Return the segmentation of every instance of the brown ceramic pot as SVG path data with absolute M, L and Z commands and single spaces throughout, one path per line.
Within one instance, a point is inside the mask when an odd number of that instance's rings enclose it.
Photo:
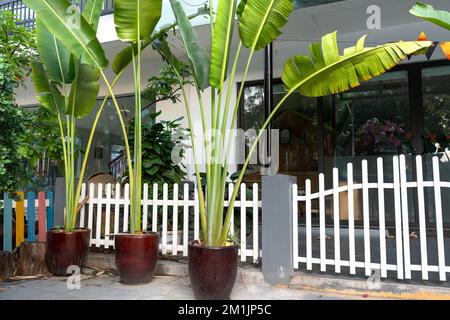
M 115 235 L 115 252 L 116 266 L 122 283 L 132 285 L 143 284 L 150 282 L 156 270 L 159 253 L 159 234 L 155 233 L 145 233 L 143 234 L 121 234 Z
M 85 261 L 89 248 L 90 237 L 91 231 L 88 229 L 76 229 L 71 232 L 66 232 L 63 230 L 52 229 L 47 232 L 47 253 L 46 257 L 47 265 L 51 273 L 58 276 L 63 276 L 67 274 L 67 268 L 72 265 L 78 266 L 81 268 Z
M 238 246 L 214 247 L 201 246 L 192 241 L 188 246 L 189 264 L 189 275 L 193 290 L 196 298 L 200 300 L 223 300 L 228 299 L 233 289 L 236 280 L 238 267 Z

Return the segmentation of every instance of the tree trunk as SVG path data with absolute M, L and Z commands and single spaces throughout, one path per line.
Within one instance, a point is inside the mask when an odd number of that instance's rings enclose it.
M 23 242 L 18 250 L 17 261 L 17 270 L 14 276 L 33 276 L 38 275 L 49 274 L 46 262 L 46 243 L 42 242 Z
M 16 269 L 17 263 L 17 252 L 12 252 L 12 253 L 4 251 L 0 251 L 0 281 L 6 280 L 12 276 L 13 276 Z

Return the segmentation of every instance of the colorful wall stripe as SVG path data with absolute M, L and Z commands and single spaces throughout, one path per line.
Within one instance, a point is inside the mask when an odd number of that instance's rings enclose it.
M 28 222 L 27 229 L 27 241 L 31 241 L 29 242 L 35 241 L 35 220 L 36 222 L 35 215 L 35 194 L 32 192 L 28 192 L 27 195 L 27 224 Z
M 13 227 L 12 220 L 12 201 L 9 197 L 7 193 L 5 193 L 4 196 L 4 212 L 3 219 L 4 217 L 3 226 L 4 230 L 3 231 L 3 250 L 6 251 L 12 251 L 12 225 Z
M 18 195 L 20 199 L 20 200 L 16 202 L 16 213 L 15 217 L 16 227 L 16 242 L 15 240 L 16 247 L 20 246 L 21 243 L 25 240 L 24 233 L 25 218 L 24 215 L 24 193 L 19 191 Z
M 46 197 L 48 200 L 50 205 L 47 208 L 47 230 L 49 230 L 53 228 L 54 226 L 54 196 L 53 192 L 47 192 Z
M 27 223 L 27 241 L 36 241 L 36 230 L 38 233 L 38 241 L 46 242 L 46 232 L 53 227 L 54 221 L 54 194 L 51 192 L 39 192 L 38 196 L 33 192 L 28 192 L 24 200 L 24 193 L 18 193 L 22 200 L 16 202 L 9 197 L 5 192 L 4 197 L 3 232 L 3 248 L 0 247 L 0 250 L 11 252 L 15 247 L 19 246 L 25 239 L 25 216 Z M 36 199 L 38 204 L 38 231 L 35 227 L 36 220 Z M 13 231 L 15 231 L 16 236 L 14 244 L 13 242 Z M 15 227 L 13 221 L 13 217 L 15 217 Z
M 39 192 L 38 197 L 38 238 L 40 242 L 45 242 L 46 240 L 46 233 L 47 229 L 46 220 L 46 216 L 45 197 L 45 193 L 43 192 Z

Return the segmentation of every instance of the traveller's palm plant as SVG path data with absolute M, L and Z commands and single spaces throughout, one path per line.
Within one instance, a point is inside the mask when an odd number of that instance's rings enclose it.
M 232 210 L 239 188 L 235 188 L 231 198 L 228 211 L 224 211 L 224 198 L 227 179 L 227 170 L 230 160 L 232 141 L 232 129 L 227 136 L 227 128 L 235 129 L 239 104 L 254 54 L 268 45 L 280 35 L 293 9 L 293 0 L 242 0 L 238 3 L 234 0 L 219 0 L 216 15 L 210 0 L 211 42 L 211 59 L 206 49 L 200 46 L 197 36 L 187 16 L 178 0 L 170 0 L 171 6 L 177 20 L 182 40 L 193 72 L 203 126 L 204 146 L 206 153 L 206 198 L 200 187 L 199 192 L 203 244 L 211 246 L 227 246 Z M 412 54 L 423 53 L 432 43 L 427 41 L 401 42 L 374 47 L 365 47 L 365 37 L 361 38 L 355 46 L 345 49 L 343 53 L 339 52 L 336 33 L 332 33 L 323 37 L 320 43 L 315 43 L 310 46 L 311 58 L 304 56 L 294 56 L 286 62 L 283 72 L 283 81 L 288 91 L 268 117 L 252 146 L 236 183 L 240 185 L 250 160 L 259 140 L 273 117 L 289 96 L 296 92 L 307 96 L 316 97 L 343 92 L 387 71 Z M 232 102 L 231 97 L 238 64 L 244 47 L 250 50 L 244 69 L 242 81 L 236 102 Z M 162 42 L 157 48 L 166 61 L 172 64 L 174 70 L 178 70 L 178 64 L 167 43 Z M 207 120 L 202 92 L 208 88 L 211 93 L 211 117 Z M 238 19 L 239 43 L 236 50 L 232 50 L 233 33 L 236 15 Z M 193 142 L 194 157 L 198 185 L 200 185 L 201 175 L 196 156 L 196 146 Z M 185 103 L 188 120 L 192 134 L 193 128 L 189 103 L 185 96 Z M 230 55 L 234 55 L 234 60 L 230 60 Z M 208 132 L 216 133 L 208 137 Z M 231 122 L 228 116 L 232 113 Z
M 100 117 L 110 96 L 118 115 L 124 139 L 128 165 L 130 169 L 131 233 L 139 233 L 142 229 L 140 218 L 141 174 L 142 167 L 141 160 L 141 120 L 140 55 L 141 51 L 174 27 L 176 23 L 164 27 L 156 32 L 155 28 L 161 14 L 162 0 L 119 0 L 115 1 L 115 21 L 117 33 L 120 39 L 130 44 L 127 48 L 119 53 L 114 61 L 113 70 L 117 71 L 117 75 L 111 83 L 104 74 L 109 62 L 96 33 L 104 0 L 89 0 L 82 13 L 67 0 L 25 0 L 26 4 L 34 11 L 37 17 L 37 35 L 40 46 L 41 61 L 33 64 L 33 78 L 39 101 L 58 117 L 61 130 L 61 136 L 64 146 L 64 158 L 66 166 L 66 196 L 67 200 L 66 227 L 69 231 L 75 227 L 79 205 L 80 193 L 88 158 L 88 154 Z M 136 134 L 133 166 L 125 123 L 113 91 L 115 85 L 125 70 L 132 63 L 136 92 Z M 100 77 L 106 85 L 107 91 L 94 120 L 87 145 L 87 152 L 82 165 L 79 182 L 75 190 L 74 151 L 76 118 L 85 116 L 92 111 L 98 94 Z M 188 18 L 194 18 L 204 13 L 204 9 Z M 66 128 L 64 132 L 63 121 L 64 115 L 66 119 Z

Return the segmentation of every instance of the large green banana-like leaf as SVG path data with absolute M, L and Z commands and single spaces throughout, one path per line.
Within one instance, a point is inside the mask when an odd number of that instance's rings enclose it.
M 238 17 L 239 18 L 241 17 L 246 5 L 247 1 L 248 0 L 241 0 L 239 3 L 238 8 L 237 6 L 236 14 Z
M 202 90 L 203 90 L 209 87 L 210 59 L 207 52 L 198 42 L 198 37 L 191 24 L 189 19 L 179 1 L 177 0 L 170 0 L 171 6 L 177 21 L 186 51 L 189 59 L 191 63 L 197 85 Z
M 118 74 L 132 62 L 133 50 L 137 55 L 137 44 L 132 44 L 133 48 L 130 46 L 128 46 L 118 53 L 115 58 L 112 64 L 112 68 L 115 73 Z M 150 45 L 157 39 L 158 39 L 163 35 L 169 31 L 177 26 L 176 22 L 169 25 L 161 28 L 158 32 L 156 32 L 147 40 L 143 41 L 141 51 L 145 49 Z M 210 10 L 206 7 L 201 7 L 198 12 L 188 17 L 190 20 L 202 15 L 208 14 Z
M 66 111 L 67 114 L 72 114 L 72 110 L 75 116 L 80 118 L 90 114 L 96 103 L 100 87 L 99 80 L 100 75 L 98 69 L 90 65 L 77 62 L 76 65 L 76 76 L 72 83 L 69 98 L 69 100 Z
M 426 4 L 418 2 L 410 11 L 411 14 L 418 17 L 433 23 L 446 29 L 450 31 L 450 12 L 441 10 L 437 10 L 433 8 L 433 6 Z
M 214 27 L 214 33 L 212 41 L 210 74 L 209 79 L 212 86 L 216 88 L 220 88 L 226 76 L 230 52 L 231 43 L 233 34 L 236 5 L 236 0 L 219 0 L 215 24 Z
M 387 71 L 395 66 L 409 55 L 424 53 L 433 43 L 429 41 L 418 41 L 390 43 L 372 48 L 364 47 L 365 36 L 360 39 L 356 46 L 345 49 L 343 56 L 338 53 L 337 34 L 334 32 L 323 37 L 321 46 L 313 43 L 310 48 L 312 59 L 307 56 L 294 56 L 287 61 L 284 67 L 282 79 L 286 87 L 291 90 L 299 90 L 300 94 L 311 97 L 317 97 L 344 92 L 360 85 L 360 81 L 367 81 Z
M 48 75 L 51 79 L 59 83 L 71 83 L 74 77 L 74 69 L 73 58 L 69 50 L 67 50 L 64 46 L 55 36 L 51 34 L 38 16 L 36 20 L 36 37 L 37 47 L 41 60 L 45 67 Z
M 182 71 L 183 62 L 176 57 L 173 53 L 167 41 L 166 40 L 166 35 L 162 36 L 157 40 L 155 40 L 152 44 L 153 49 L 159 52 L 159 53 L 163 59 L 164 60 L 175 69 L 179 75 Z
M 104 0 L 88 0 L 84 9 L 82 15 L 86 20 L 92 27 L 94 31 L 97 31 L 99 21 L 103 7 L 103 4 Z
M 115 0 L 114 5 L 114 20 L 118 36 L 122 41 L 127 42 L 135 43 L 141 40 L 145 40 L 149 38 L 153 32 L 161 16 L 162 8 L 162 0 Z
M 63 112 L 65 107 L 65 99 L 54 84 L 52 84 L 48 78 L 43 64 L 37 61 L 32 61 L 32 80 L 34 85 L 36 96 L 41 105 L 48 109 L 51 113 L 55 114 Z
M 288 17 L 293 10 L 293 0 L 267 0 L 263 1 L 259 0 L 245 0 L 240 3 L 237 11 L 239 22 L 239 34 L 243 44 L 248 48 L 255 48 L 256 51 L 264 48 L 274 40 L 281 34 L 281 30 L 288 21 Z
M 99 41 L 96 36 L 96 32 L 69 1 L 65 0 L 24 0 L 27 5 L 36 13 L 47 28 L 56 38 L 62 42 L 64 46 L 76 56 L 83 56 L 86 62 L 97 67 L 104 69 L 109 65 L 104 51 Z

